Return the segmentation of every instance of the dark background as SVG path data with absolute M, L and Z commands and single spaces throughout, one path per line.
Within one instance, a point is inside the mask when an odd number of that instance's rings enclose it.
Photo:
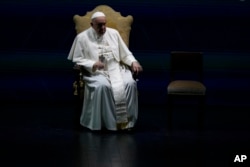
M 1 166 L 35 166 L 71 166 L 79 162 L 80 166 L 113 166 L 117 166 L 112 160 L 117 157 L 117 164 L 125 166 L 172 166 L 184 165 L 197 166 L 227 166 L 232 163 L 236 155 L 247 154 L 249 160 L 250 90 L 250 0 L 124 0 L 105 1 L 93 0 L 43 0 L 39 1 L 23 0 L 1 0 L 0 5 L 0 106 L 0 162 Z M 139 94 L 139 117 L 134 134 L 97 134 L 73 130 L 75 120 L 76 106 L 72 86 L 74 79 L 73 64 L 66 59 L 76 33 L 74 28 L 73 15 L 77 14 L 82 15 L 101 4 L 107 4 L 124 16 L 130 15 L 134 16 L 130 39 L 130 49 L 143 66 L 144 70 L 139 76 L 138 88 Z M 173 116 L 174 133 L 170 135 L 166 128 L 167 123 L 166 108 L 166 86 L 169 80 L 169 53 L 174 50 L 202 51 L 204 55 L 204 82 L 207 87 L 207 95 L 204 128 L 201 134 L 196 133 L 196 113 L 190 108 L 180 105 Z
M 250 14 L 248 1 L 234 0 L 205 0 L 201 1 L 193 0 L 188 0 L 176 1 L 172 0 L 160 1 L 161 0 L 152 1 L 148 0 L 144 1 L 121 1 L 105 1 L 105 4 L 109 5 L 124 16 L 131 15 L 134 17 L 134 21 L 131 34 L 130 47 L 132 51 L 165 51 L 178 49 L 212 51 L 249 51 L 249 26 L 248 22 Z M 95 6 L 103 3 L 97 0 L 91 1 L 69 0 L 55 1 L 15 1 L 1 1 L 0 13 L 1 15 L 1 50 L 33 50 L 42 51 L 46 50 L 51 51 L 68 51 L 75 34 L 72 18 L 74 14 L 84 15 L 88 11 L 92 10 Z
M 204 52 L 204 80 L 207 87 L 207 107 L 209 111 L 206 116 L 206 129 L 237 130 L 249 130 L 249 123 L 250 63 L 250 23 L 250 5 L 248 0 L 205 0 L 201 1 L 195 0 L 176 1 L 172 0 L 164 1 L 155 0 L 133 1 L 110 1 L 104 2 L 120 13 L 124 16 L 132 15 L 134 19 L 130 39 L 130 49 L 144 67 L 144 72 L 139 76 L 140 80 L 138 84 L 141 113 L 141 118 L 160 116 L 164 121 L 157 125 L 157 118 L 151 122 L 156 126 L 165 127 L 166 87 L 169 75 L 169 52 L 173 50 L 188 50 Z M 73 14 L 83 15 L 97 6 L 104 3 L 96 0 L 86 1 L 73 0 L 49 1 L 12 1 L 0 1 L 0 38 L 1 42 L 0 49 L 0 61 L 1 85 L 0 89 L 1 113 L 1 127 L 50 127 L 70 128 L 74 111 L 74 99 L 72 93 L 72 85 L 74 78 L 72 69 L 73 64 L 66 59 L 75 35 L 73 20 Z M 146 108 L 151 111 L 146 112 Z

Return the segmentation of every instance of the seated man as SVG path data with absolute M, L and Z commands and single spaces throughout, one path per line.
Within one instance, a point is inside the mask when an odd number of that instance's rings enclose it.
M 106 27 L 106 17 L 104 13 L 100 12 L 95 12 L 91 18 L 91 27 L 77 35 L 74 41 L 68 57 L 68 59 L 84 67 L 90 74 L 83 77 L 85 83 L 84 102 L 80 119 L 80 124 L 92 130 L 100 130 L 103 128 L 114 131 L 122 129 L 130 129 L 134 127 L 138 116 L 138 107 L 137 84 L 135 80 L 133 79 L 131 71 L 136 75 L 142 71 L 142 67 L 130 51 L 122 39 L 119 33 L 114 29 Z M 132 70 L 130 70 L 123 64 L 130 66 Z

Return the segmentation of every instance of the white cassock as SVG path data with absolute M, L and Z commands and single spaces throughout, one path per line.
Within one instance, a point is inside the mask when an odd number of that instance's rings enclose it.
M 79 65 L 81 65 L 89 72 L 89 76 L 84 76 L 83 79 L 85 82 L 84 102 L 80 119 L 80 124 L 92 130 L 101 130 L 103 127 L 109 130 L 125 129 L 134 127 L 138 116 L 138 107 L 137 84 L 133 78 L 130 70 L 120 63 L 123 63 L 131 67 L 132 62 L 137 61 L 129 50 L 125 43 L 123 41 L 119 33 L 114 29 L 107 27 L 104 36 L 98 37 L 94 29 L 91 26 L 90 28 L 77 35 L 74 41 L 69 54 L 68 59 Z M 93 65 L 99 60 L 105 63 L 105 68 L 100 70 L 92 71 Z

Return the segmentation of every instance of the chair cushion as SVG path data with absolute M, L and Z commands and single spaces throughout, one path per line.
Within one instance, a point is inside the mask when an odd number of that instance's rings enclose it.
M 197 81 L 183 80 L 178 80 L 170 82 L 167 88 L 168 94 L 177 95 L 205 95 L 206 89 L 206 88 L 202 83 Z

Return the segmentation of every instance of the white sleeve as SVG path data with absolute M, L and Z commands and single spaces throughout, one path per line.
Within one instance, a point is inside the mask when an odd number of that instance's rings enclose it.
M 130 66 L 131 66 L 132 62 L 137 61 L 130 50 L 129 50 L 127 46 L 123 40 L 118 32 L 117 31 L 118 41 L 119 51 L 120 57 L 122 62 Z
M 75 63 L 79 65 L 81 65 L 87 70 L 90 72 L 92 72 L 92 68 L 94 63 L 96 63 L 93 60 L 87 59 L 85 55 L 84 54 L 84 44 L 83 40 L 81 40 L 79 36 L 75 36 L 77 37 L 75 38 L 70 51 L 68 56 L 68 60 L 70 60 Z

